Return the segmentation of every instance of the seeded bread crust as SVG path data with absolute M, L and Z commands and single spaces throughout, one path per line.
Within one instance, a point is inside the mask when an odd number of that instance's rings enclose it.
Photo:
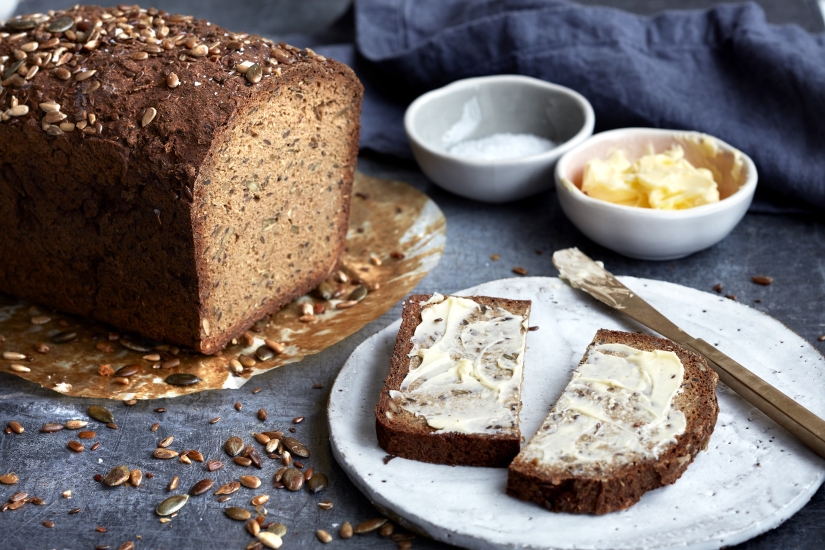
M 424 304 L 433 295 L 412 295 L 406 301 L 402 315 L 402 323 L 398 333 L 389 371 L 375 409 L 377 434 L 379 445 L 392 455 L 420 461 L 440 464 L 491 467 L 506 467 L 519 451 L 521 435 L 517 427 L 512 433 L 484 434 L 440 433 L 429 426 L 425 420 L 399 408 L 394 412 L 389 391 L 398 389 L 409 371 L 410 359 L 408 355 L 414 346 L 411 340 L 416 328 L 422 321 L 421 312 Z M 514 314 L 529 315 L 531 302 L 527 301 L 477 296 L 465 297 L 483 305 L 502 308 Z M 522 405 L 519 400 L 518 412 Z
M 645 492 L 674 483 L 682 474 L 700 451 L 706 449 L 717 419 L 718 407 L 715 392 L 718 376 L 707 364 L 704 358 L 681 347 L 669 340 L 646 335 L 602 329 L 598 331 L 580 364 L 585 362 L 591 348 L 596 345 L 610 343 L 622 344 L 644 351 L 662 350 L 674 352 L 682 362 L 685 372 L 681 392 L 674 396 L 674 402 L 685 415 L 687 420 L 685 432 L 655 460 L 644 460 L 617 467 L 597 464 L 588 475 L 573 475 L 560 464 L 535 464 L 519 455 L 509 466 L 506 493 L 513 497 L 534 502 L 556 512 L 603 514 L 628 508 L 637 502 Z
M 81 6 L 52 14 L 17 18 L 0 27 L 0 263 L 0 291 L 68 312 L 87 316 L 151 338 L 214 354 L 258 320 L 316 286 L 331 272 L 344 248 L 358 144 L 362 87 L 349 67 L 311 52 L 251 35 L 233 33 L 202 20 L 151 9 Z

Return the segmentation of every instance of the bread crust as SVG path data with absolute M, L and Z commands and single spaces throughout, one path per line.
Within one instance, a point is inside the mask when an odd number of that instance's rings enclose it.
M 402 315 L 402 323 L 398 333 L 389 371 L 375 409 L 377 438 L 380 446 L 392 455 L 420 461 L 440 464 L 491 467 L 506 467 L 519 452 L 521 435 L 517 427 L 513 433 L 486 434 L 440 433 L 428 425 L 425 420 L 401 409 L 393 410 L 389 392 L 400 388 L 401 383 L 409 371 L 409 354 L 413 346 L 411 339 L 421 319 L 422 306 L 433 295 L 411 295 L 406 301 Z M 480 304 L 502 308 L 514 314 L 528 315 L 531 302 L 469 295 L 467 298 Z M 521 405 L 520 400 L 518 407 L 520 413 Z
M 706 449 L 718 415 L 718 406 L 714 390 L 719 376 L 709 367 L 702 356 L 686 350 L 669 340 L 646 335 L 602 329 L 598 331 L 580 364 L 585 362 L 592 346 L 607 343 L 622 344 L 645 351 L 661 350 L 675 352 L 684 366 L 683 390 L 673 398 L 686 417 L 686 431 L 657 458 L 638 461 L 615 468 L 607 468 L 585 475 L 575 475 L 563 469 L 545 465 L 536 465 L 519 456 L 509 465 L 506 493 L 513 497 L 534 502 L 556 512 L 603 514 L 628 508 L 637 502 L 645 492 L 673 483 L 682 475 L 699 451 Z

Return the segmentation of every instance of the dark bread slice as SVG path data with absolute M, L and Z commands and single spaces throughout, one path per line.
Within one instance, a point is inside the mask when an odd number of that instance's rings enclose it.
M 682 348 L 669 340 L 646 335 L 599 329 L 580 364 L 585 362 L 593 346 L 608 343 L 622 344 L 644 351 L 662 350 L 675 352 L 684 366 L 684 377 L 680 392 L 674 396 L 673 402 L 686 418 L 686 428 L 683 434 L 676 437 L 676 441 L 665 448 L 656 459 L 633 460 L 625 464 L 613 465 L 597 464 L 584 475 L 580 471 L 574 474 L 564 464 L 545 464 L 524 457 L 529 444 L 509 467 L 506 493 L 519 499 L 533 501 L 555 512 L 603 514 L 628 508 L 637 502 L 645 492 L 674 483 L 688 467 L 700 450 L 706 449 L 717 419 L 718 407 L 715 392 L 718 376 L 707 364 L 704 358 Z M 548 417 L 552 417 L 556 404 Z
M 491 467 L 506 467 L 519 452 L 521 435 L 517 425 L 514 431 L 489 434 L 441 433 L 428 425 L 425 420 L 397 406 L 390 396 L 390 390 L 398 390 L 409 370 L 410 362 L 408 355 L 413 347 L 412 337 L 416 328 L 422 321 L 421 312 L 425 303 L 433 295 L 412 295 L 406 301 L 388 375 L 375 408 L 377 437 L 380 446 L 392 455 L 420 461 L 440 464 Z M 480 304 L 504 309 L 514 314 L 529 316 L 531 301 L 475 296 L 467 297 Z M 520 400 L 516 417 L 521 408 Z

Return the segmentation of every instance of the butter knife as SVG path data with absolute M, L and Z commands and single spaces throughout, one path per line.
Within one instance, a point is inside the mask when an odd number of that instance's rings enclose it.
M 709 365 L 718 374 L 721 381 L 800 440 L 820 456 L 825 458 L 825 421 L 702 339 L 692 337 L 638 296 L 606 270 L 576 248 L 556 251 L 553 256 L 553 262 L 562 277 L 573 287 L 584 291 L 603 303 L 688 349 L 705 357 Z

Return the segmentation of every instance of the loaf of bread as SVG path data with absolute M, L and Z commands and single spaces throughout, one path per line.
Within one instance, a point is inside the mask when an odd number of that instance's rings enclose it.
M 602 514 L 627 508 L 639 501 L 644 492 L 673 483 L 679 478 L 700 451 L 705 449 L 715 426 L 718 410 L 715 389 L 718 377 L 701 356 L 686 350 L 668 340 L 645 335 L 615 331 L 599 330 L 565 390 L 538 431 L 508 468 L 507 493 L 514 497 L 535 502 L 555 512 Z
M 391 455 L 437 464 L 506 467 L 520 449 L 519 413 L 530 302 L 478 296 L 463 298 L 435 295 L 412 295 L 406 301 L 388 375 L 375 409 L 378 443 Z
M 191 347 L 206 354 L 215 353 L 259 319 L 313 288 L 330 273 L 345 245 L 351 190 L 358 148 L 361 85 L 350 68 L 306 50 L 254 36 L 229 32 L 208 22 L 153 9 L 80 7 L 13 19 L 0 28 L 0 267 L 0 291 L 68 312 L 88 316 L 155 339 Z

